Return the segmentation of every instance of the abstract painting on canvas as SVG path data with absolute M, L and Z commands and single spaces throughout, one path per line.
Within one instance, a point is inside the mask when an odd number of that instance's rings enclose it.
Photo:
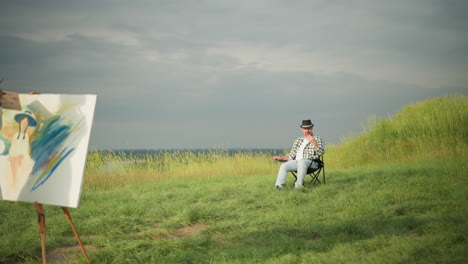
M 33 94 L 19 94 L 21 110 L 4 109 L 0 111 L 2 123 L 0 129 L 0 199 L 14 201 L 34 202 L 76 208 L 79 204 L 89 140 L 96 101 L 96 95 Z

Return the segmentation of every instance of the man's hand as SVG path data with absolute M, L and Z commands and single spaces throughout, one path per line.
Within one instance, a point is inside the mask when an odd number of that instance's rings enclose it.
M 311 143 L 317 142 L 316 141 L 314 136 L 309 134 L 310 135 L 305 135 L 307 136 L 303 137 Z
M 309 141 L 309 142 L 313 144 L 314 148 L 317 149 L 319 148 L 318 143 L 316 141 L 315 136 L 308 134 L 310 135 L 305 136 L 305 139 Z
M 287 161 L 288 159 L 288 157 L 286 156 L 273 156 L 273 160 L 276 161 Z

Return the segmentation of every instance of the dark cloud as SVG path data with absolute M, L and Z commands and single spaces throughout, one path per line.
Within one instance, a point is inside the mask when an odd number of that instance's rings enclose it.
M 6 1 L 0 11 L 0 73 L 5 80 L 1 88 L 20 92 L 98 94 L 98 99 L 92 145 L 99 148 L 246 147 L 288 147 L 299 132 L 298 125 L 302 119 L 312 118 L 317 130 L 328 143 L 337 143 L 343 136 L 360 132 L 369 115 L 387 116 L 406 104 L 455 91 L 467 94 L 467 36 L 466 2 L 460 1 L 418 1 L 414 2 L 334 1 L 166 1 L 137 1 L 129 4 L 125 1 Z M 312 53 L 320 58 L 309 63 L 317 68 L 324 64 L 326 74 L 275 58 L 281 52 L 283 60 L 293 56 L 298 61 Z

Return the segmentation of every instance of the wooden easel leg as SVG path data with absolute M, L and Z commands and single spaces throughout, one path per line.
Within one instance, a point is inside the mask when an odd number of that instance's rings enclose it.
M 89 262 L 89 258 L 83 244 L 75 227 L 72 220 L 67 208 L 66 207 L 62 207 L 62 209 L 68 221 L 69 222 L 72 229 L 79 244 L 84 255 L 86 260 Z
M 39 232 L 41 237 L 42 260 L 42 264 L 46 264 L 46 252 L 45 241 L 46 235 L 45 216 L 43 213 L 43 208 L 42 204 L 35 202 L 35 206 L 38 217 Z

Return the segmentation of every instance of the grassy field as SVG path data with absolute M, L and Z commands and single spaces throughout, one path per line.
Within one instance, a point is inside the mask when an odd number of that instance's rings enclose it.
M 279 191 L 273 188 L 279 164 L 272 161 L 270 155 L 259 153 L 240 153 L 233 156 L 222 150 L 201 154 L 186 152 L 167 153 L 142 157 L 124 158 L 118 154 L 95 152 L 89 155 L 84 187 L 80 207 L 70 211 L 90 257 L 92 263 L 468 263 L 468 201 L 467 153 L 468 133 L 467 98 L 463 96 L 452 96 L 430 100 L 404 108 L 398 115 L 381 120 L 374 119 L 364 133 L 337 146 L 329 146 L 325 157 L 327 185 L 309 186 L 299 190 L 292 189 L 293 179 L 289 176 L 286 189 Z M 40 263 L 41 256 L 36 213 L 32 204 L 2 201 L 0 205 L 0 263 Z M 48 263 L 86 263 L 70 228 L 59 207 L 45 205 L 47 228 Z

